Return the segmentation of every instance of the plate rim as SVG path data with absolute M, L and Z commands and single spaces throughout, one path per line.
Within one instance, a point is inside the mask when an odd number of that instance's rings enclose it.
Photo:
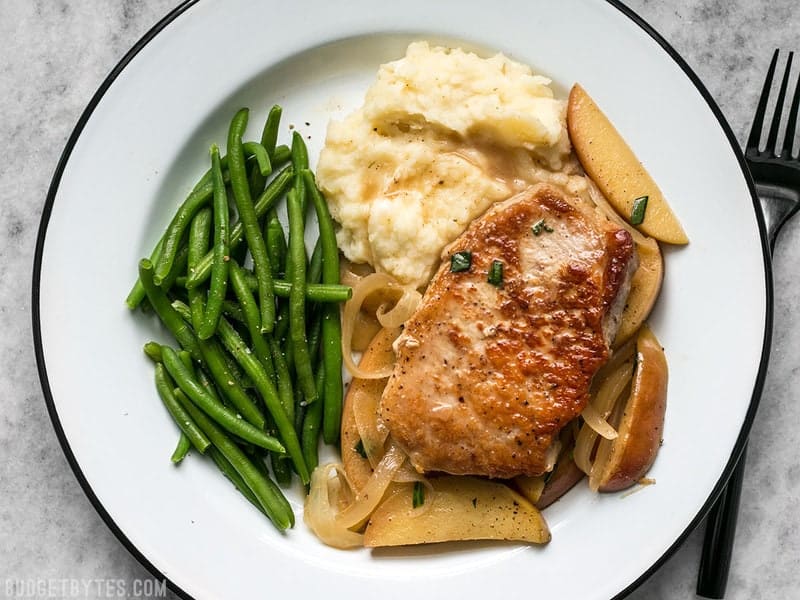
M 116 64 L 100 85 L 81 114 L 64 147 L 49 185 L 37 234 L 34 257 L 32 283 L 32 323 L 34 347 L 38 374 L 48 414 L 65 457 L 84 493 L 105 524 L 133 557 L 155 577 L 166 582 L 169 589 L 185 600 L 193 600 L 192 596 L 166 576 L 134 545 L 112 518 L 92 489 L 75 456 L 62 426 L 50 387 L 44 356 L 41 331 L 40 296 L 41 270 L 47 230 L 61 179 L 76 144 L 86 125 L 105 94 L 120 74 L 147 44 L 200 0 L 185 0 L 170 11 L 146 32 Z M 729 459 L 711 493 L 699 511 L 682 532 L 660 557 L 635 580 L 610 600 L 620 600 L 630 594 L 659 569 L 677 550 L 705 517 L 723 490 L 735 467 L 746 444 L 764 386 L 770 354 L 773 322 L 773 283 L 770 251 L 764 218 L 753 180 L 742 151 L 735 136 L 721 110 L 703 83 L 677 51 L 650 25 L 632 9 L 617 0 L 605 0 L 652 38 L 681 69 L 710 108 L 730 145 L 745 179 L 751 199 L 760 237 L 764 272 L 765 296 L 764 333 L 760 359 L 749 406 Z

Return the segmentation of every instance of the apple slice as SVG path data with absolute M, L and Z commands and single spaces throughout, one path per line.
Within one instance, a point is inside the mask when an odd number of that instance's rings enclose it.
M 659 295 L 663 277 L 663 262 L 661 253 L 657 243 L 653 238 L 646 238 L 637 244 L 637 251 L 639 259 L 639 265 L 631 279 L 631 288 L 624 308 L 622 313 L 620 325 L 613 344 L 616 349 L 638 331 L 649 315 Z
M 666 404 L 668 373 L 667 361 L 662 347 L 650 329 L 645 324 L 638 334 L 636 347 L 637 359 L 630 397 L 625 404 L 616 410 L 617 414 L 621 413 L 618 429 L 618 437 L 613 440 L 601 440 L 593 463 L 589 482 L 592 489 L 607 492 L 619 491 L 633 485 L 645 475 L 654 461 L 661 442 Z
M 426 488 L 422 507 L 413 508 L 413 484 L 403 484 L 375 510 L 371 516 L 364 534 L 364 546 L 379 547 L 466 540 L 512 540 L 536 543 L 548 543 L 551 537 L 550 531 L 540 513 L 528 500 L 502 483 L 465 476 L 442 476 L 428 480 L 433 488 L 433 494 Z
M 661 241 L 673 244 L 687 244 L 688 239 L 681 225 L 655 182 L 614 126 L 582 87 L 576 83 L 570 92 L 567 109 L 567 125 L 571 142 L 584 169 L 597 184 L 619 214 L 646 234 Z M 641 211 L 642 198 L 647 198 L 645 208 Z M 637 211 L 641 220 L 632 218 Z M 639 206 L 638 212 L 633 206 Z

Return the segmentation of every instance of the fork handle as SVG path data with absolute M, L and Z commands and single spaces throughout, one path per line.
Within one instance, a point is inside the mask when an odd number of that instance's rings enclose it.
M 698 596 L 715 599 L 724 598 L 731 560 L 736 530 L 739 504 L 745 468 L 747 447 L 745 446 L 730 478 L 708 515 L 696 590 Z

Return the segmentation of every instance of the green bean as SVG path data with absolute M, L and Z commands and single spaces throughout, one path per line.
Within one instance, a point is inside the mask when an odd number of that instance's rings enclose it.
M 172 266 L 168 274 L 162 281 L 159 287 L 166 293 L 170 292 L 170 291 L 178 277 L 184 274 L 186 271 L 188 260 L 188 248 L 186 245 L 182 245 L 176 253 Z
M 175 310 L 164 292 L 153 282 L 153 264 L 147 259 L 141 259 L 139 266 L 139 276 L 146 292 L 147 298 L 158 316 L 164 324 L 171 332 L 182 347 L 188 350 L 197 361 L 202 358 L 199 348 L 197 339 L 193 331 Z
M 282 196 L 294 179 L 294 172 L 292 166 L 287 166 L 272 180 L 264 191 L 255 202 L 255 213 L 258 218 L 262 217 Z M 202 283 L 210 276 L 213 259 L 213 253 L 209 252 L 198 264 L 195 271 L 188 276 L 185 285 L 189 289 Z M 232 251 L 240 246 L 244 238 L 244 225 L 238 221 L 230 230 L 230 246 Z
M 182 319 L 188 323 L 191 323 L 192 316 L 190 307 L 185 303 L 181 300 L 175 300 L 170 304 L 176 312 L 180 315 Z
M 126 305 L 132 310 L 138 307 L 145 298 L 146 294 L 143 286 L 141 282 L 138 278 L 126 298 Z M 163 243 L 163 236 L 161 237 L 155 246 L 149 258 L 150 262 L 155 264 L 159 260 Z
M 265 427 L 265 417 L 245 391 L 246 384 L 236 362 L 227 355 L 216 339 L 207 340 L 198 340 L 198 345 L 203 363 L 208 369 L 217 386 L 231 405 L 235 407 L 247 422 L 260 429 Z M 173 307 L 186 320 L 192 319 L 189 308 L 178 302 L 174 302 Z
M 302 427 L 307 406 L 302 393 L 299 389 L 295 388 L 294 391 L 295 414 L 294 425 L 297 432 L 298 432 L 298 436 L 302 434 Z
M 286 244 L 283 227 L 278 218 L 277 213 L 273 207 L 267 214 L 265 232 L 266 241 L 274 278 L 284 271 L 286 256 Z M 274 290 L 274 279 L 273 281 L 273 292 Z
M 294 515 L 288 502 L 275 484 L 261 473 L 250 461 L 241 449 L 210 419 L 184 395 L 179 395 L 178 399 L 215 446 L 240 476 L 245 485 L 251 490 L 268 516 L 279 530 L 286 529 L 294 524 Z
M 301 134 L 295 130 L 292 135 L 291 154 L 292 162 L 295 169 L 295 172 L 299 174 L 301 170 L 309 168 L 309 161 L 307 148 Z
M 309 352 L 309 356 L 313 359 L 319 356 L 319 351 L 321 339 L 322 319 L 322 315 L 320 311 L 315 311 L 312 315 L 308 322 L 307 335 Z
M 273 473 L 275 477 L 276 482 L 282 486 L 287 486 L 291 484 L 292 475 L 291 462 L 284 457 L 274 454 L 270 455 Z
M 148 358 L 155 363 L 162 362 L 161 349 L 161 345 L 153 341 L 149 341 L 144 345 L 143 350 L 145 354 Z
M 264 126 L 261 138 L 261 144 L 272 157 L 275 152 L 279 128 L 282 112 L 282 108 L 278 105 L 274 105 L 270 110 Z
M 206 202 L 211 198 L 210 178 L 211 174 L 209 169 L 198 182 L 194 187 L 187 198 L 178 210 L 166 232 L 161 237 L 151 253 L 149 259 L 155 266 L 160 262 L 164 241 L 170 231 L 170 227 L 179 214 L 183 210 L 196 211 L 197 207 L 187 206 L 187 203 L 198 201 L 197 195 L 202 195 L 209 191 Z M 126 299 L 126 303 L 130 309 L 135 309 L 145 297 L 145 293 L 141 283 L 138 278 Z M 227 169 L 227 157 L 222 157 L 222 163 L 223 169 Z M 229 174 L 225 170 L 224 177 L 226 184 L 229 180 Z M 187 219 L 186 224 L 191 220 L 191 215 L 186 215 L 182 217 Z M 180 241 L 182 234 L 178 236 L 178 241 Z M 163 280 L 158 284 L 163 286 Z M 177 253 L 178 248 L 174 249 Z
M 178 465 L 188 453 L 192 445 L 188 437 L 185 433 L 181 432 L 177 445 L 171 456 L 171 462 Z
M 209 440 L 193 419 L 183 408 L 174 396 L 172 382 L 163 364 L 158 362 L 155 366 L 155 382 L 158 393 L 162 401 L 182 432 L 188 437 L 194 447 L 203 454 L 210 444 Z
M 207 207 L 200 210 L 191 222 L 189 235 L 187 265 L 189 274 L 193 271 L 197 263 L 208 250 L 212 218 L 212 211 Z M 187 290 L 190 312 L 190 322 L 196 331 L 203 326 L 205 309 L 205 292 L 198 288 Z
M 292 286 L 289 298 L 289 338 L 292 344 L 295 368 L 299 386 L 308 404 L 317 400 L 306 335 L 305 303 L 306 269 L 304 233 L 304 218 L 300 201 L 295 189 L 290 189 L 287 202 L 289 217 L 289 257 L 292 267 Z
M 243 153 L 254 157 L 260 173 L 262 177 L 267 178 L 272 172 L 272 168 L 269 156 L 267 151 L 259 142 L 243 142 L 242 145 Z
M 238 303 L 232 300 L 224 300 L 222 308 L 223 314 L 235 320 L 240 323 L 245 323 L 244 313 L 243 313 L 242 308 Z
M 320 426 L 323 419 L 323 402 L 317 402 L 307 407 L 303 421 L 301 439 L 304 458 L 308 467 L 311 471 L 318 466 L 319 460 L 319 453 L 318 449 L 319 443 Z M 323 392 L 325 371 L 321 368 L 316 372 L 315 381 L 319 395 Z
M 244 380 L 243 376 L 234 360 L 227 354 L 216 339 L 201 342 L 201 348 L 204 354 L 205 360 L 213 379 L 224 396 L 250 423 L 263 430 L 265 421 L 264 416 L 244 389 L 253 385 Z
M 280 302 L 277 313 L 276 326 L 272 336 L 283 343 L 287 338 L 289 326 L 289 306 L 288 302 Z M 287 354 L 291 348 L 291 344 L 287 348 Z
M 261 175 L 258 165 L 247 163 L 248 173 L 248 186 L 250 191 L 251 197 L 258 197 L 264 190 L 267 178 Z
M 348 300 L 352 297 L 352 287 L 336 284 L 323 284 L 315 283 L 305 285 L 306 297 L 309 301 L 315 302 L 334 303 L 344 302 Z M 292 285 L 290 281 L 275 279 L 273 282 L 273 291 L 275 296 L 279 298 L 290 298 Z M 248 287 L 252 290 L 257 290 L 257 282 L 255 277 L 249 271 L 245 271 L 245 276 Z
M 211 148 L 212 178 L 214 191 L 213 210 L 214 230 L 213 253 L 214 258 L 212 265 L 211 282 L 203 321 L 197 332 L 198 337 L 204 340 L 210 338 L 216 330 L 218 320 L 222 312 L 222 305 L 226 295 L 228 279 L 229 241 L 229 219 L 226 188 L 223 181 L 218 147 L 214 144 Z
M 215 400 L 191 375 L 172 348 L 163 345 L 162 350 L 164 365 L 184 393 L 208 415 L 221 426 L 233 434 L 264 449 L 280 452 L 286 451 L 278 440 L 266 434 L 260 429 L 240 418 L 232 411 L 218 404 Z
M 178 357 L 193 377 L 197 376 L 196 375 L 194 369 L 194 365 L 192 361 L 191 355 L 185 350 L 178 350 L 177 353 Z
M 306 289 L 306 299 L 312 302 L 327 303 L 338 303 L 345 302 L 352 297 L 352 288 L 348 286 L 339 284 L 307 284 Z M 291 283 L 281 279 L 273 279 L 273 293 L 278 298 L 289 298 L 291 289 Z M 243 317 L 239 314 L 240 307 L 235 303 L 226 300 L 223 304 L 223 311 L 229 311 L 228 315 L 243 323 Z M 254 275 L 245 269 L 245 279 L 249 289 L 253 291 L 257 290 L 257 282 Z M 186 277 L 178 277 L 175 284 L 185 289 L 187 281 Z
M 303 461 L 302 453 L 296 433 L 282 405 L 276 388 L 272 381 L 267 375 L 258 359 L 254 357 L 237 333 L 226 319 L 221 317 L 218 330 L 219 336 L 223 344 L 253 381 L 267 409 L 274 420 L 281 438 L 304 484 L 309 482 L 309 474 Z
M 290 161 L 291 159 L 291 149 L 286 145 L 280 145 L 276 147 L 275 152 L 271 156 L 273 168 L 277 168 Z
M 156 265 L 153 280 L 159 286 L 168 275 L 172 266 L 182 238 L 194 215 L 211 200 L 213 193 L 213 185 L 209 182 L 192 191 L 174 216 L 163 238 L 162 250 L 158 261 Z
M 246 125 L 249 111 L 241 108 L 232 119 L 228 134 L 228 150 L 231 185 L 240 220 L 243 224 L 245 238 L 252 257 L 259 288 L 258 293 L 261 316 L 261 331 L 270 333 L 274 327 L 275 315 L 275 304 L 272 288 L 272 274 L 265 242 L 259 225 L 258 219 L 248 186 L 241 140 Z
M 294 405 L 292 379 L 288 366 L 281 350 L 279 342 L 274 337 L 270 337 L 269 343 L 276 373 L 277 389 L 278 395 L 289 420 L 293 422 L 294 416 Z
M 193 370 L 200 385 L 213 397 L 218 404 L 222 405 L 223 403 L 221 398 L 212 379 L 208 375 L 203 368 L 198 368 Z
M 325 408 L 323 420 L 323 436 L 326 443 L 333 444 L 338 440 L 340 430 L 343 399 L 341 331 L 341 318 L 339 306 L 331 304 L 322 307 L 322 344 L 323 368 L 325 372 L 325 386 L 323 394 Z M 325 285 L 338 284 L 340 276 L 339 251 L 336 242 L 334 226 L 327 204 L 318 189 L 311 172 L 305 169 L 302 174 L 306 182 L 306 186 L 313 202 L 319 225 L 319 238 L 322 249 L 322 280 Z
M 291 158 L 295 173 L 295 178 L 294 187 L 298 196 L 302 210 L 301 211 L 305 220 L 307 204 L 307 195 L 305 189 L 305 181 L 301 174 L 302 171 L 309 168 L 309 162 L 307 148 L 301 134 L 295 130 L 292 137 L 291 152 Z
M 275 373 L 270 348 L 261 331 L 260 324 L 260 319 L 258 307 L 245 280 L 244 272 L 237 262 L 231 259 L 229 269 L 230 280 L 235 294 L 241 306 L 253 349 L 270 379 L 275 380 Z
M 219 449 L 212 445 L 208 450 L 207 454 L 213 461 L 219 469 L 241 494 L 262 513 L 268 516 L 256 497 L 239 474 Z
M 313 250 L 309 263 L 307 275 L 307 284 L 316 284 L 320 283 L 322 274 L 322 248 L 321 237 L 318 237 Z

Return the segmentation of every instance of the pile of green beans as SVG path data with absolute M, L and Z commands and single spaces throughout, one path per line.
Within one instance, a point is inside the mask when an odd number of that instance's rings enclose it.
M 249 115 L 248 108 L 237 111 L 230 124 L 224 157 L 215 143 L 210 149 L 209 167 L 180 206 L 148 258 L 140 260 L 137 280 L 125 301 L 130 309 L 145 308 L 159 319 L 174 338 L 173 344 L 145 343 L 144 353 L 155 364 L 154 387 L 180 432 L 171 460 L 178 465 L 192 449 L 209 457 L 250 503 L 263 513 L 281 530 L 294 525 L 294 514 L 279 485 L 290 485 L 295 474 L 305 486 L 318 462 L 320 435 L 327 444 L 338 445 L 343 395 L 340 304 L 350 298 L 353 291 L 339 282 L 339 259 L 330 212 L 309 168 L 308 153 L 301 134 L 293 132 L 290 145 L 277 145 L 282 109 L 276 105 L 270 110 L 259 141 L 243 141 Z M 309 258 L 304 235 L 309 227 L 318 227 L 319 239 Z M 283 202 L 288 216 L 288 235 L 276 212 Z

